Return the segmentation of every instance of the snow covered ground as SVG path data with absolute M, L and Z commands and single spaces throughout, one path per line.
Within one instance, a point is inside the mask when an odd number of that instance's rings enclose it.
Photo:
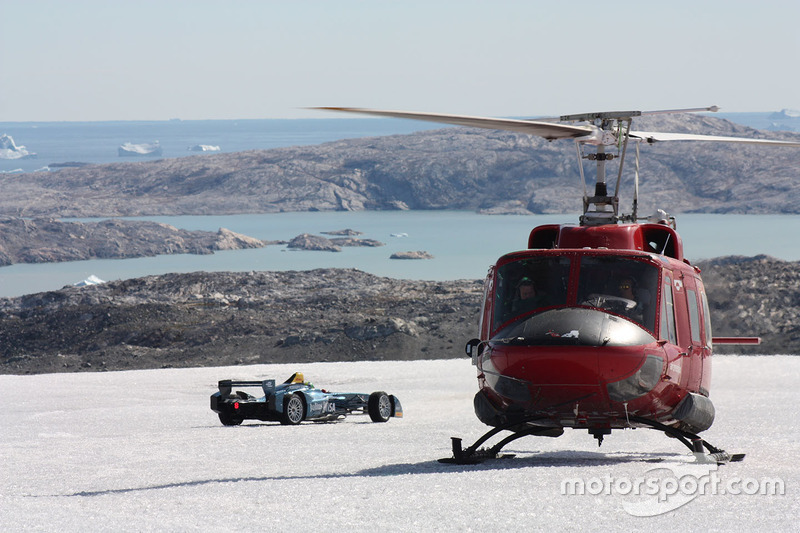
M 462 436 L 468 446 L 487 429 L 473 416 L 472 397 L 476 389 L 475 372 L 467 360 L 400 362 L 329 363 L 22 376 L 0 376 L 4 398 L 0 430 L 0 530 L 95 531 L 321 529 L 327 531 L 387 531 L 628 530 L 659 527 L 666 531 L 788 531 L 800 528 L 800 426 L 800 356 L 739 357 L 715 356 L 712 397 L 717 407 L 717 422 L 704 435 L 712 443 L 731 452 L 747 452 L 746 460 L 718 467 L 692 465 L 693 458 L 681 444 L 649 429 L 625 430 L 608 436 L 600 449 L 586 431 L 567 431 L 561 438 L 530 437 L 513 442 L 507 450 L 518 457 L 471 466 L 439 464 L 436 459 L 450 455 L 450 436 Z M 238 427 L 222 427 L 208 405 L 218 379 L 282 379 L 299 370 L 319 387 L 342 392 L 385 390 L 401 398 L 406 417 L 375 425 L 365 416 L 353 416 L 339 423 L 292 426 L 250 422 Z

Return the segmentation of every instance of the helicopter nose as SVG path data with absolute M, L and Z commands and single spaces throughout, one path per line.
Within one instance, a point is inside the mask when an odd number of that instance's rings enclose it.
M 496 372 L 487 373 L 487 381 L 498 394 L 506 398 L 509 403 L 524 405 L 528 408 L 540 409 L 573 408 L 577 402 L 585 409 L 607 409 L 609 405 L 606 386 L 613 401 L 626 401 L 625 398 L 638 394 L 654 379 L 659 380 L 661 367 L 655 364 L 645 365 L 648 360 L 641 347 L 610 347 L 606 348 L 584 347 L 509 347 L 494 350 L 491 360 Z M 643 382 L 640 373 L 643 366 L 647 366 L 646 376 Z

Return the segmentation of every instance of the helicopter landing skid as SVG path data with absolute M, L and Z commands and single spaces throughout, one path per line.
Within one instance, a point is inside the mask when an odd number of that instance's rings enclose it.
M 468 465 L 477 464 L 489 459 L 512 458 L 515 454 L 499 454 L 503 447 L 513 441 L 526 436 L 545 435 L 552 433 L 555 428 L 547 427 L 530 427 L 513 433 L 489 448 L 479 448 L 490 438 L 502 431 L 509 430 L 527 422 L 532 422 L 546 417 L 537 416 L 495 427 L 486 433 L 468 448 L 464 449 L 462 445 L 462 439 L 457 437 L 451 437 L 453 457 L 438 459 L 440 463 Z M 694 433 L 668 426 L 652 420 L 630 415 L 629 420 L 651 427 L 677 439 L 691 450 L 697 463 L 721 465 L 730 462 L 738 462 L 744 460 L 745 454 L 731 454 L 710 444 Z
M 643 424 L 655 429 L 663 432 L 668 435 L 677 439 L 693 452 L 697 463 L 709 464 L 714 463 L 721 465 L 730 462 L 739 462 L 743 460 L 746 454 L 742 453 L 734 454 L 729 453 L 712 445 L 697 435 L 693 433 L 665 425 L 642 417 L 634 416 L 630 416 L 629 420 Z M 703 450 L 708 450 L 708 454 Z
M 499 454 L 500 450 L 509 443 L 522 437 L 546 434 L 551 432 L 556 428 L 544 427 L 532 427 L 514 432 L 490 448 L 478 448 L 492 437 L 502 431 L 509 430 L 522 424 L 546 418 L 542 416 L 537 416 L 519 420 L 495 427 L 486 433 L 467 449 L 462 448 L 462 439 L 457 437 L 451 437 L 453 457 L 439 459 L 440 463 L 460 464 L 464 465 L 477 464 L 489 459 L 512 458 L 515 454 Z

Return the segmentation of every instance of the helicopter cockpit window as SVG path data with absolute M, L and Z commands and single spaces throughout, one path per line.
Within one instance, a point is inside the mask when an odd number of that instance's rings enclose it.
M 645 262 L 618 256 L 586 256 L 581 258 L 577 304 L 603 309 L 626 317 L 641 325 L 650 331 L 654 331 L 656 311 L 655 307 L 658 288 L 659 269 Z
M 517 316 L 528 314 L 538 309 L 567 304 L 567 294 L 569 281 L 570 259 L 563 257 L 537 257 L 523 259 L 506 264 L 498 269 L 496 280 L 494 324 L 499 325 Z

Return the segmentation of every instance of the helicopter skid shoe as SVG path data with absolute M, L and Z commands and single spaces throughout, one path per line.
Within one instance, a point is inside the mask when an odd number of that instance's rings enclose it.
M 710 444 L 697 435 L 693 433 L 638 416 L 631 416 L 629 420 L 646 425 L 676 439 L 690 449 L 698 464 L 710 464 L 715 463 L 721 465 L 730 462 L 739 462 L 743 460 L 746 454 L 743 453 L 731 454 Z
M 746 454 L 730 454 L 727 452 L 723 451 L 715 453 L 692 452 L 696 459 L 696 464 L 713 464 L 722 465 L 731 462 L 739 462 L 743 460 Z
M 517 454 L 499 454 L 495 447 L 475 449 L 471 447 L 465 450 L 462 447 L 462 439 L 457 437 L 451 437 L 453 453 L 453 457 L 438 459 L 440 463 L 452 464 L 469 465 L 479 464 L 487 460 L 496 459 L 509 459 L 515 457 Z
M 453 457 L 438 459 L 440 463 L 467 465 L 479 464 L 487 460 L 503 458 L 511 458 L 515 456 L 514 454 L 499 454 L 491 448 L 472 449 L 472 447 L 465 450 L 462 447 L 462 439 L 457 437 L 451 437 L 453 453 Z
M 717 449 L 703 440 L 699 439 L 692 439 L 693 454 L 697 464 L 714 464 L 721 465 L 730 462 L 741 462 L 744 458 L 746 454 L 742 453 L 738 454 L 731 454 L 723 450 Z M 704 452 L 704 448 L 708 448 L 709 453 Z
M 541 435 L 546 436 L 560 436 L 564 429 L 538 426 L 526 427 L 522 424 L 526 422 L 542 419 L 542 416 L 535 416 L 527 419 L 519 420 L 496 427 L 486 433 L 467 449 L 462 448 L 462 439 L 457 437 L 451 437 L 453 457 L 439 459 L 440 463 L 457 464 L 477 464 L 490 459 L 506 459 L 515 457 L 515 454 L 499 454 L 503 447 L 517 439 L 527 436 Z M 506 437 L 493 446 L 486 448 L 480 448 L 486 441 L 501 431 L 512 431 L 512 434 Z

